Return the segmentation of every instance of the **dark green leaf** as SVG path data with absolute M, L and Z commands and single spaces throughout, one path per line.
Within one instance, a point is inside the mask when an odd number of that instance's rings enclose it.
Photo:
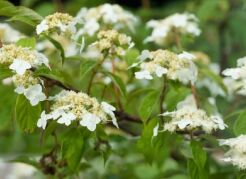
M 3 16 L 12 17 L 8 20 L 15 21 L 20 21 L 28 24 L 32 26 L 35 26 L 43 19 L 42 16 L 41 16 L 31 9 L 25 7 L 19 6 L 15 6 L 7 1 L 1 0 L 0 1 L 0 15 Z
M 144 98 L 141 103 L 139 108 L 139 112 L 140 116 L 144 123 L 146 123 L 147 120 L 150 116 L 159 98 L 159 92 L 156 90 L 152 90 L 154 91 L 149 92 Z
M 235 134 L 238 135 L 242 134 L 246 134 L 246 110 L 244 110 L 239 116 L 234 124 L 233 129 Z
M 198 168 L 196 164 L 193 159 L 188 159 L 188 171 L 190 178 L 191 179 L 199 179 L 199 173 Z
M 1 65 L 0 68 L 0 79 L 3 79 L 11 76 L 12 75 L 12 71 L 6 66 Z
M 41 105 L 39 104 L 35 106 L 31 106 L 30 102 L 22 95 L 18 95 L 16 102 L 15 111 L 15 115 L 16 121 L 21 130 L 27 132 L 33 132 L 36 127 L 37 123 L 38 118 L 39 119 L 41 112 Z
M 95 68 L 97 64 L 97 62 L 92 60 L 87 60 L 83 62 L 82 61 L 80 68 L 80 73 L 81 79 L 86 76 L 89 72 Z

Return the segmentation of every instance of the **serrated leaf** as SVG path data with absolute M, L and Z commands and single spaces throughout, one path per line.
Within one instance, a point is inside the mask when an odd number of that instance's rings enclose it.
M 67 161 L 69 169 L 73 172 L 77 171 L 79 169 L 79 165 L 83 155 L 84 141 L 84 136 L 82 132 L 78 129 L 73 129 L 75 128 L 71 129 L 64 135 L 62 145 L 62 154 L 63 158 Z
M 146 123 L 147 120 L 150 116 L 159 98 L 159 92 L 157 90 L 153 90 L 147 94 L 142 101 L 139 108 L 139 112 L 140 116 L 144 123 Z
M 97 62 L 92 60 L 85 60 L 85 61 L 81 63 L 80 70 L 80 75 L 81 79 L 86 76 L 89 72 L 95 68 L 97 64 Z
M 126 90 L 124 82 L 121 80 L 121 78 L 116 75 L 109 72 L 103 72 L 108 76 L 109 76 L 115 85 L 119 90 L 121 94 L 125 97 L 126 97 Z
M 23 47 L 28 47 L 34 49 L 36 45 L 36 39 L 34 37 L 30 37 L 30 39 L 28 36 L 27 38 L 23 38 L 17 41 L 16 44 Z
M 246 110 L 244 110 L 239 116 L 235 122 L 233 128 L 234 133 L 237 135 L 246 134 Z
M 65 61 L 65 52 L 61 44 L 56 40 L 49 36 L 45 35 L 46 38 L 59 50 L 62 62 L 63 65 Z
M 32 26 L 35 26 L 43 19 L 42 16 L 41 16 L 31 9 L 21 6 L 15 6 L 9 2 L 8 1 L 0 0 L 0 14 L 1 16 L 12 17 L 8 20 L 13 21 L 20 21 L 28 24 Z
M 18 95 L 16 102 L 15 111 L 15 118 L 18 125 L 21 130 L 27 132 L 33 132 L 36 127 L 37 123 L 38 118 L 39 119 L 41 112 L 41 105 L 39 104 L 35 106 L 31 106 L 30 102 L 22 95 Z

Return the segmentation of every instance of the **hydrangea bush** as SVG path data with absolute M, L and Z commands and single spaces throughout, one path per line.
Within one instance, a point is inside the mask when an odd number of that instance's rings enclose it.
M 31 9 L 15 6 L 6 1 L 0 1 L 0 14 L 9 18 L 12 21 L 28 25 L 32 29 L 30 33 L 23 33 L 9 25 L 7 19 L 0 22 L 0 75 L 2 82 L 0 93 L 3 101 L 6 89 L 16 103 L 5 108 L 13 108 L 13 125 L 17 133 L 27 133 L 24 137 L 33 136 L 36 141 L 32 143 L 36 150 L 25 150 L 16 159 L 11 156 L 8 160 L 30 164 L 44 175 L 59 178 L 73 177 L 86 178 L 145 178 L 152 172 L 148 178 L 190 178 L 194 179 L 243 177 L 246 166 L 246 127 L 244 106 L 235 105 L 246 93 L 246 57 L 238 58 L 236 67 L 223 69 L 216 63 L 212 62 L 207 54 L 191 44 L 204 32 L 199 20 L 194 14 L 188 12 L 171 14 L 162 19 L 154 19 L 145 21 L 131 12 L 116 4 L 105 4 L 90 8 L 81 7 L 77 14 L 58 12 L 42 17 Z M 107 172 L 103 175 L 95 175 L 100 161 L 104 161 L 102 165 Z M 138 36 L 139 31 L 146 29 L 145 36 Z M 235 107 L 227 111 L 225 104 Z M 226 121 L 237 116 L 236 122 Z M 146 172 L 146 176 L 138 173 Z M 138 169 L 137 165 L 144 166 Z

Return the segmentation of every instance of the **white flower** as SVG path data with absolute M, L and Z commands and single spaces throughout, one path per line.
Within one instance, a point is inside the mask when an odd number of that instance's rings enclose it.
M 195 59 L 195 56 L 192 54 L 185 51 L 183 52 L 182 53 L 178 55 L 178 58 L 182 59 L 186 59 L 191 60 Z
M 110 116 L 114 125 L 118 128 L 119 128 L 117 122 L 114 112 L 115 110 L 116 112 L 116 108 L 113 106 L 105 102 L 102 102 L 101 104 L 104 111 L 104 112 Z
M 239 136 L 234 138 L 226 139 L 219 140 L 220 145 L 226 145 L 230 147 L 229 151 L 226 153 L 224 159 L 223 157 L 223 161 L 232 163 L 234 166 L 238 166 L 240 168 L 238 169 L 245 170 L 246 168 L 246 135 L 241 135 Z
M 160 66 L 158 66 L 157 65 L 156 70 L 155 72 L 158 77 L 162 77 L 162 75 L 167 73 L 169 71 L 167 69 Z
M 174 123 L 178 125 L 178 126 L 181 130 L 185 129 L 188 125 L 192 124 L 192 120 L 188 119 L 183 119 Z
M 20 39 L 22 37 L 24 37 L 24 35 L 23 35 L 18 31 L 12 28 L 9 24 L 5 23 L 0 23 L 0 38 L 3 43 L 14 43 Z
M 149 71 L 145 70 L 143 71 L 135 72 L 135 77 L 138 79 L 143 79 L 152 80 L 153 78 L 150 73 Z
M 37 24 L 36 31 L 36 32 L 38 35 L 45 31 L 46 31 L 50 28 L 49 27 L 46 21 L 46 20 L 42 20 L 40 24 L 38 26 Z
M 97 116 L 91 113 L 87 113 L 82 116 L 82 120 L 80 121 L 80 125 L 81 125 L 88 128 L 88 130 L 93 131 L 95 131 L 96 127 L 97 124 L 100 123 L 101 119 Z
M 23 94 L 24 93 L 26 89 L 25 90 L 24 86 L 17 86 L 15 90 L 14 91 L 18 94 Z
M 9 68 L 15 71 L 17 74 L 22 75 L 24 74 L 26 70 L 31 68 L 31 67 L 30 63 L 26 62 L 25 60 L 19 59 L 14 59 L 13 63 L 11 64 Z
M 30 102 L 32 106 L 33 106 L 37 105 L 40 101 L 44 101 L 46 98 L 45 94 L 42 91 L 42 86 L 40 84 L 36 84 L 36 85 L 31 86 L 26 89 L 24 93 L 24 94 L 26 97 Z
M 50 115 L 45 113 L 45 112 L 44 110 L 41 114 L 41 116 L 38 121 L 37 123 L 37 127 L 39 127 L 43 129 L 45 129 L 47 124 L 47 120 L 51 119 L 53 117 Z
M 153 137 L 156 137 L 158 135 L 159 123 L 154 127 L 153 132 Z
M 64 125 L 68 126 L 72 123 L 70 122 L 76 119 L 76 116 L 72 113 L 71 112 L 67 113 L 63 112 L 65 113 L 62 113 L 61 117 L 56 121 L 61 124 L 66 124 Z
M 222 130 L 223 130 L 227 127 L 228 127 L 224 122 L 220 115 L 214 115 L 216 116 L 211 116 L 211 119 L 217 124 L 219 129 Z

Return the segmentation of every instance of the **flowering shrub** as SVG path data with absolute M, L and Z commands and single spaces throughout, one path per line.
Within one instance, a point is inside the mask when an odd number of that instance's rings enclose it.
M 14 105 L 14 128 L 20 135 L 27 133 L 24 137 L 33 136 L 36 142 L 31 142 L 35 150 L 19 150 L 26 155 L 21 155 L 15 159 L 11 156 L 12 161 L 29 164 L 45 175 L 62 178 L 78 176 L 82 178 L 128 178 L 190 178 L 195 179 L 244 177 L 246 166 L 246 128 L 244 107 L 240 100 L 246 93 L 246 57 L 238 58 L 236 68 L 225 68 L 211 61 L 209 55 L 192 45 L 203 32 L 203 28 L 198 17 L 191 13 L 175 13 L 164 18 L 145 21 L 131 12 L 116 4 L 105 4 L 90 8 L 81 7 L 77 14 L 58 12 L 43 17 L 29 8 L 15 6 L 6 1 L 0 1 L 0 14 L 14 21 L 30 26 L 30 33 L 23 33 L 9 24 L 7 19 L 0 23 L 0 50 L 1 106 L 7 109 L 3 113 L 11 114 L 11 110 Z M 100 161 L 104 161 L 105 173 L 96 175 Z M 238 116 L 234 123 L 226 119 L 233 119 Z M 139 34 L 141 30 L 146 30 L 143 36 Z M 3 129 L 8 130 L 11 126 L 7 125 Z

